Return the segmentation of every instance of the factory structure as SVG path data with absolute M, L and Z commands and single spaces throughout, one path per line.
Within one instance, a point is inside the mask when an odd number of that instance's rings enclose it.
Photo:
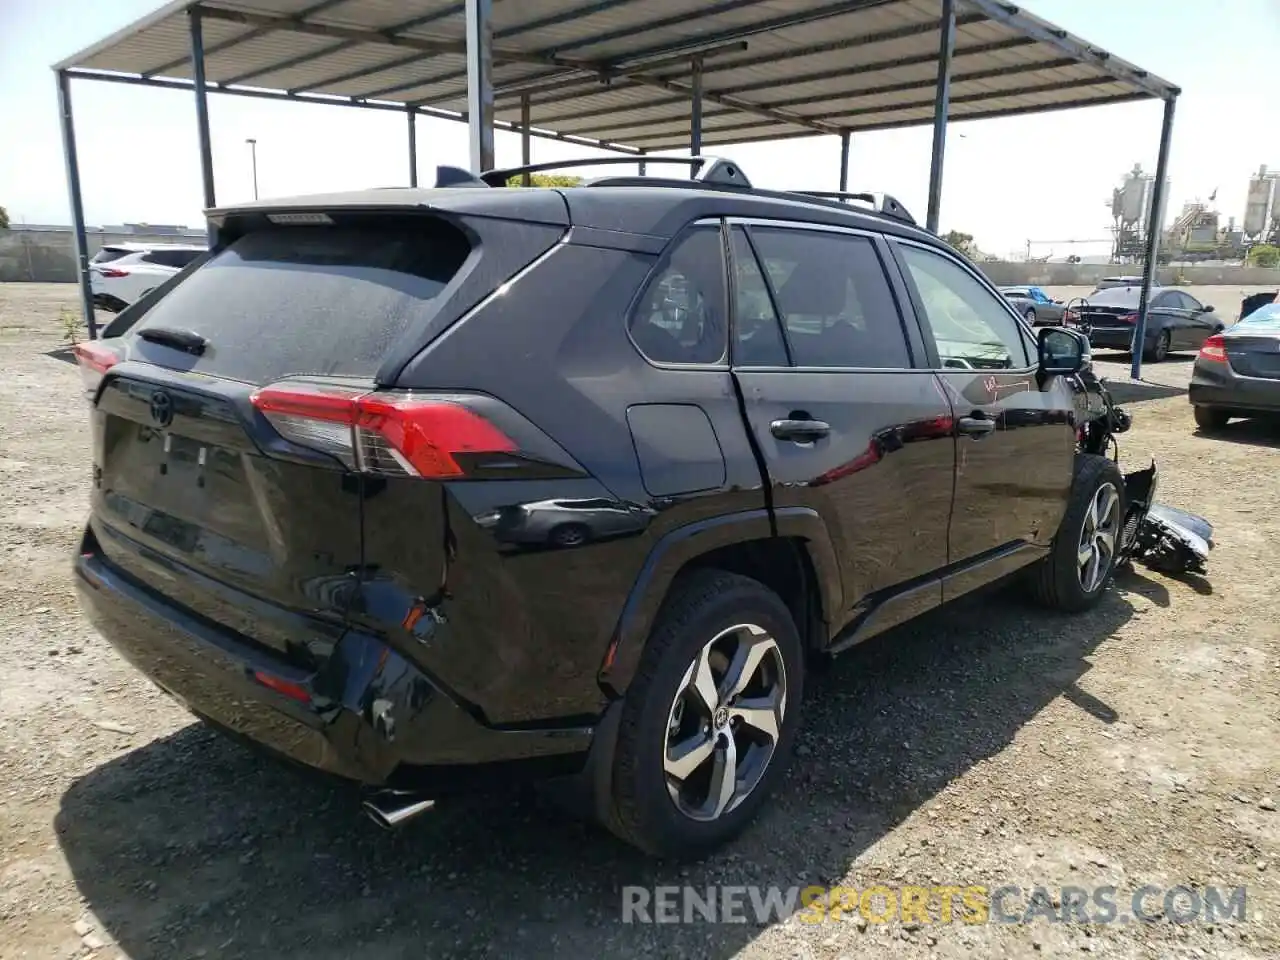
M 1245 213 L 1239 227 L 1234 216 L 1224 220 L 1214 205 L 1217 190 L 1206 200 L 1187 201 L 1177 216 L 1169 219 L 1166 208 L 1159 211 L 1157 223 L 1163 224 L 1160 261 L 1193 262 L 1199 260 L 1243 260 L 1253 245 L 1264 243 L 1280 244 L 1280 171 L 1270 171 L 1263 165 L 1249 183 Z M 1151 222 L 1154 177 L 1135 165 L 1114 191 L 1110 202 L 1113 239 L 1111 261 L 1118 264 L 1142 262 L 1145 247 L 1144 240 Z M 1167 180 L 1164 198 L 1170 196 Z

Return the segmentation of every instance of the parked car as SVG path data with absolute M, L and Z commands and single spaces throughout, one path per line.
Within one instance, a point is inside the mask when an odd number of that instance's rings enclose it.
M 1261 292 L 1243 297 L 1239 316 L 1241 320 L 1247 319 L 1257 310 L 1275 303 L 1280 303 L 1280 291 L 1274 292 Z
M 203 246 L 183 244 L 147 244 L 132 242 L 120 242 L 103 246 L 90 261 L 89 270 L 94 306 L 113 312 L 118 312 L 147 294 L 206 252 Z
M 1194 363 L 1188 395 L 1194 411 L 1195 422 L 1203 430 L 1221 429 L 1233 417 L 1280 416 L 1280 301 L 1273 300 L 1255 310 L 1240 322 L 1206 340 Z
M 1059 325 L 1063 322 L 1065 307 L 1062 301 L 1053 299 L 1039 286 L 1008 286 L 1000 288 L 1001 293 L 1012 300 L 1016 300 L 1020 307 L 1019 312 L 1033 325 Z
M 697 855 L 741 831 L 783 777 L 800 722 L 809 657 L 839 652 L 953 598 L 1021 571 L 1032 594 L 1050 607 L 1077 612 L 1096 604 L 1114 568 L 1125 511 L 1126 483 L 1110 458 L 1076 451 L 1083 336 L 1057 327 L 1033 333 L 980 272 L 887 198 L 874 207 L 750 188 L 737 165 L 718 160 L 697 179 L 610 177 L 579 188 L 383 190 L 266 201 L 210 211 L 217 242 L 210 260 L 78 352 L 92 397 L 94 479 L 90 517 L 74 561 L 81 599 L 96 628 L 132 663 L 209 723 L 370 787 L 369 813 L 385 825 L 419 814 L 434 796 L 497 778 L 550 778 L 623 838 L 657 855 Z M 513 171 L 494 171 L 484 182 L 506 184 Z M 510 549 L 529 535 L 538 551 Z
M 1212 305 L 1204 305 L 1182 289 L 1153 287 L 1150 293 L 1149 309 L 1144 341 L 1143 358 L 1152 362 L 1162 362 L 1172 350 L 1198 350 L 1207 338 L 1222 331 L 1224 325 Z M 1141 290 L 1137 287 L 1116 287 L 1093 294 L 1079 307 L 1073 306 L 1066 318 L 1069 323 L 1077 323 L 1086 329 L 1091 346 L 1130 350 L 1140 303 Z

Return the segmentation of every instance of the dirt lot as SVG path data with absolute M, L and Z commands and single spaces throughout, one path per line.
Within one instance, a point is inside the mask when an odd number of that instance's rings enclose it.
M 1046 615 L 1005 594 L 969 600 L 854 650 L 813 681 L 800 752 L 785 789 L 750 833 L 729 850 L 695 866 L 652 863 L 522 794 L 443 805 L 401 833 L 388 836 L 357 815 L 355 798 L 295 776 L 206 731 L 117 657 L 87 626 L 74 601 L 68 567 L 84 518 L 89 476 L 87 420 L 73 366 L 46 355 L 59 344 L 58 311 L 76 300 L 67 286 L 0 285 L 0 574 L 6 584 L 0 618 L 0 958 L 85 956 L 147 958 L 225 957 L 652 956 L 777 958 L 1054 956 L 1263 958 L 1280 956 L 1280 698 L 1280 601 L 1274 579 L 1280 560 L 1280 429 L 1239 422 L 1214 439 L 1194 435 L 1184 393 L 1190 357 L 1151 368 L 1152 385 L 1129 387 L 1136 427 L 1121 443 L 1128 466 L 1160 460 L 1164 500 L 1210 516 L 1218 528 L 1209 577 L 1174 580 L 1143 570 L 1123 574 L 1098 609 L 1076 619 Z M 908 925 L 863 922 L 625 925 L 619 922 L 622 886 L 745 884 L 870 886 L 876 884 L 1118 887 L 1121 907 L 1141 885 L 1247 886 L 1247 920 L 1227 923 Z M 1240 291 L 1205 295 L 1233 317 Z M 1102 370 L 1123 377 L 1119 356 L 1102 354 Z

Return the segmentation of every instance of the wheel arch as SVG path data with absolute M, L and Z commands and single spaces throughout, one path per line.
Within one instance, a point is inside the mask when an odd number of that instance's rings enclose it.
M 799 507 L 778 509 L 771 518 L 769 510 L 753 510 L 694 522 L 667 533 L 651 550 L 625 602 L 597 675 L 601 688 L 612 697 L 622 697 L 635 673 L 650 633 L 663 604 L 680 575 L 692 569 L 720 568 L 755 578 L 781 594 L 795 618 L 802 637 L 811 645 L 825 645 L 843 601 L 836 555 L 825 522 L 815 510 Z

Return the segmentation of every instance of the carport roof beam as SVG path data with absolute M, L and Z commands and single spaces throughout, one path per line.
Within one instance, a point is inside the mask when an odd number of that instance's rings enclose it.
M 822 0 L 791 11 L 767 0 L 718 0 L 692 6 L 687 0 L 523 0 L 493 4 L 493 81 L 496 120 L 520 126 L 522 96 L 529 95 L 533 128 L 569 139 L 607 140 L 604 128 L 630 130 L 622 140 L 631 148 L 657 149 L 670 143 L 667 106 L 691 101 L 692 87 L 685 62 L 653 66 L 654 58 L 705 53 L 720 43 L 751 44 L 708 57 L 703 68 L 703 144 L 725 142 L 714 132 L 730 112 L 761 121 L 736 128 L 763 140 L 928 124 L 931 117 L 897 92 L 905 86 L 927 90 L 938 56 L 938 25 L 943 0 Z M 208 88 L 223 91 L 252 80 L 256 93 L 318 91 L 350 103 L 373 99 L 437 107 L 452 117 L 466 116 L 464 3 L 452 0 L 200 0 L 205 21 Z M 950 122 L 1174 95 L 1177 87 L 1001 0 L 958 0 L 955 57 L 966 69 L 957 74 Z M 60 64 L 60 68 L 140 77 L 169 76 L 191 80 L 182 22 L 195 0 L 175 1 Z M 857 96 L 868 111 L 846 116 L 849 98 Z M 423 70 L 423 59 L 440 60 L 438 68 Z

